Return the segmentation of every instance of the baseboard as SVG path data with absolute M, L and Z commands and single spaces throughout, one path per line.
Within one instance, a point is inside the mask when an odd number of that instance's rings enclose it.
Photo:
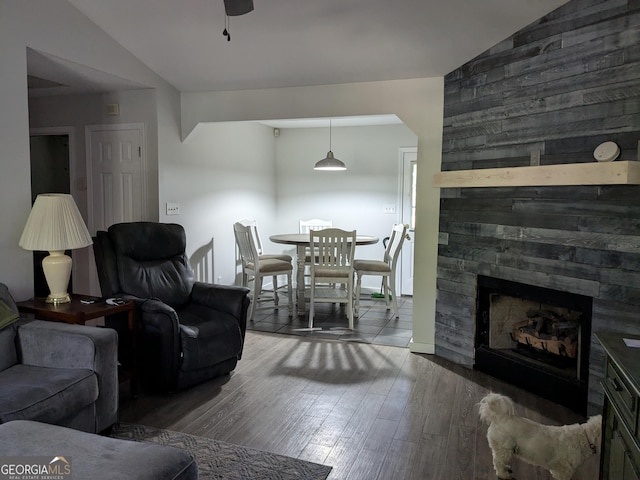
M 409 344 L 409 348 L 411 352 L 415 353 L 430 354 L 435 354 L 435 344 L 425 343 L 420 343 L 414 342 L 413 337 Z

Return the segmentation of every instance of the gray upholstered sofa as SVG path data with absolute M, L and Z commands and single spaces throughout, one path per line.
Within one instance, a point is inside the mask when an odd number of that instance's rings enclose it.
M 105 430 L 117 422 L 118 408 L 117 348 L 117 333 L 111 329 L 34 320 L 18 320 L 0 329 L 0 423 L 16 420 L 30 420 L 69 427 L 79 430 L 95 433 Z M 6 286 L 0 283 L 0 299 L 5 313 L 9 310 L 17 312 L 16 305 Z
M 186 451 L 177 448 L 145 442 L 136 442 L 112 438 L 32 421 L 17 420 L 0 425 L 0 456 L 20 457 L 32 465 L 51 465 L 58 465 L 61 471 L 66 467 L 68 474 L 58 475 L 36 475 L 28 478 L 64 478 L 86 480 L 121 480 L 125 479 L 148 480 L 198 480 L 198 467 L 192 455 Z M 20 475 L 14 478 L 27 478 Z

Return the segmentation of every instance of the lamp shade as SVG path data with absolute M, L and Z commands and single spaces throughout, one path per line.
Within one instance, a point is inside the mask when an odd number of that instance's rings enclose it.
M 314 170 L 329 171 L 337 171 L 346 170 L 346 165 L 340 160 L 334 157 L 333 151 L 329 150 L 325 158 L 317 162 L 314 167 Z
M 81 215 L 71 195 L 67 194 L 39 194 L 35 201 L 18 245 L 27 250 L 38 251 L 61 251 L 85 247 L 92 244 L 92 240 Z
M 78 249 L 92 244 L 92 240 L 80 213 L 71 195 L 67 194 L 40 194 L 36 198 L 19 242 L 20 246 L 26 250 L 49 251 L 49 255 L 43 259 L 42 266 L 45 277 L 51 293 L 47 297 L 46 302 L 55 304 L 71 302 L 71 297 L 67 292 L 72 266 L 72 259 L 65 254 L 65 250 Z

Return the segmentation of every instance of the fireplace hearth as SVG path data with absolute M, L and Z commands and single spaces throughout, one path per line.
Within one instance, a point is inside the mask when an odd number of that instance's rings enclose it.
M 506 381 L 583 414 L 587 411 L 588 370 L 592 301 L 591 297 L 509 281 L 492 277 L 478 276 L 474 368 Z

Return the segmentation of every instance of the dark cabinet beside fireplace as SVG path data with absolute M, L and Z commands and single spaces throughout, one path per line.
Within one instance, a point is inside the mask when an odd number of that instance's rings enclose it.
M 606 352 L 605 378 L 603 385 L 605 396 L 603 416 L 603 433 L 601 463 L 601 478 L 607 480 L 640 480 L 640 349 L 627 346 L 623 339 L 640 339 L 636 336 L 611 333 L 597 333 L 596 335 Z

